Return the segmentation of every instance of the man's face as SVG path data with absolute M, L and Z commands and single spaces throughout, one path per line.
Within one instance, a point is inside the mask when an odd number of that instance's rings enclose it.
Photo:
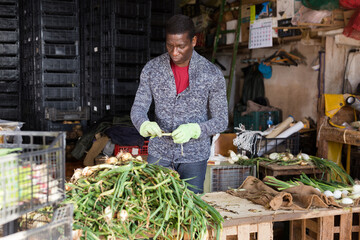
M 174 63 L 179 66 L 182 67 L 188 66 L 189 63 L 192 55 L 193 47 L 195 47 L 196 43 L 196 36 L 195 36 L 190 40 L 188 36 L 188 33 L 184 33 L 182 34 L 167 34 L 166 37 L 166 47 L 169 54 Z

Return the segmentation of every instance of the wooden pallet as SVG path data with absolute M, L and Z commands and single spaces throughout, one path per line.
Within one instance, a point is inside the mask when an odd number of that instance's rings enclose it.
M 228 227 L 223 228 L 220 239 L 223 240 L 258 240 L 273 240 L 273 235 L 272 222 L 264 222 L 266 223 L 252 224 L 244 224 L 236 226 Z M 203 240 L 214 240 L 216 239 L 216 235 L 212 232 L 207 234 L 209 235 Z
M 359 213 L 349 213 L 345 214 L 331 216 L 327 216 L 318 218 L 306 219 L 290 221 L 290 240 L 332 240 L 337 239 L 341 240 L 360 239 L 360 225 L 359 227 L 360 218 Z M 353 238 L 355 234 L 356 238 Z
M 222 240 L 273 240 L 273 226 L 274 222 L 290 221 L 290 240 L 335 240 L 333 239 L 346 240 L 355 239 L 360 240 L 360 207 L 344 208 L 317 208 L 309 210 L 280 210 L 274 211 L 266 209 L 263 206 L 251 203 L 250 201 L 233 196 L 224 192 L 215 192 L 205 194 L 202 198 L 213 205 L 225 219 L 221 236 Z M 214 240 L 216 235 L 213 231 L 208 231 L 208 237 L 203 240 Z

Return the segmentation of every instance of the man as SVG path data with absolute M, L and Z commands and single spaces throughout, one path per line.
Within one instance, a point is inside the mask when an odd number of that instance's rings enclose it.
M 191 179 L 187 182 L 196 187 L 190 189 L 197 193 L 202 193 L 207 163 L 210 153 L 211 136 L 225 130 L 228 124 L 228 116 L 225 80 L 221 72 L 217 67 L 200 55 L 194 49 L 197 40 L 192 20 L 188 17 L 183 15 L 175 15 L 168 20 L 166 27 L 166 43 L 167 53 L 153 59 L 146 64 L 141 73 L 139 87 L 131 111 L 131 118 L 134 125 L 143 137 L 151 136 L 148 148 L 148 163 L 158 164 L 176 170 L 179 174 L 181 179 Z M 147 114 L 153 99 L 155 104 L 155 121 L 149 121 Z M 171 133 L 171 136 L 162 136 L 163 133 Z

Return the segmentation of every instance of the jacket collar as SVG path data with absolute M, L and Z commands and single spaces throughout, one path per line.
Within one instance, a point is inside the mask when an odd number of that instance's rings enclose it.
M 198 67 L 197 64 L 199 62 L 200 56 L 195 50 L 193 50 L 189 65 L 189 86 L 184 92 L 188 91 L 189 89 L 193 89 L 196 79 L 196 71 Z M 173 79 L 173 81 L 169 81 L 170 87 L 172 91 L 173 89 L 176 93 L 176 90 L 175 79 L 174 79 L 170 63 L 170 57 L 168 53 L 165 54 L 164 63 L 166 67 L 167 65 L 167 71 L 169 72 Z

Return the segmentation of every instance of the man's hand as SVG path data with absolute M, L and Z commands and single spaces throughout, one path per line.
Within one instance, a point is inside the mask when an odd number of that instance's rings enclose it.
M 162 132 L 160 128 L 156 122 L 145 121 L 140 127 L 140 135 L 144 137 L 150 137 L 148 136 L 155 137 L 157 136 L 160 137 L 162 136 Z
M 201 133 L 201 129 L 198 123 L 190 123 L 188 124 L 184 124 L 180 125 L 177 129 L 172 132 L 172 137 L 174 141 L 174 143 L 179 143 L 179 144 L 188 142 L 191 138 L 198 139 Z

